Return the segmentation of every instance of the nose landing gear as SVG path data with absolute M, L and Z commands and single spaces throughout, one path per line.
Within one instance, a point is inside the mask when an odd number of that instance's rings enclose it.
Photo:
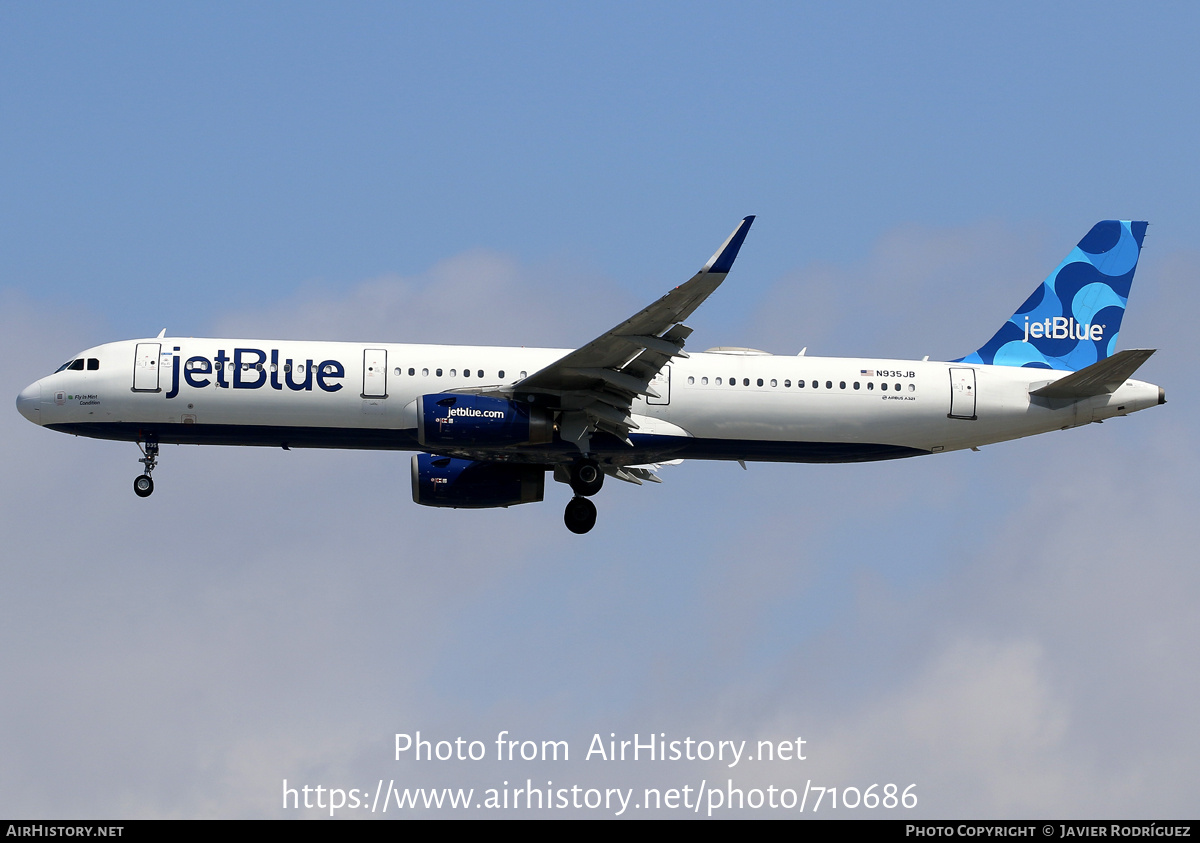
M 151 474 L 156 466 L 159 449 L 159 444 L 154 438 L 147 438 L 143 447 L 141 439 L 136 442 L 144 457 L 138 460 L 146 467 L 143 474 L 135 478 L 133 485 L 135 494 L 140 497 L 149 497 L 155 489 Z

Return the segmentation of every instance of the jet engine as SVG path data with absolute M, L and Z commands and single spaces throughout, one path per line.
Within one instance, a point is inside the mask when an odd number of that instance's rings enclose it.
M 545 468 L 538 466 L 477 461 L 419 453 L 411 461 L 413 501 L 426 506 L 458 508 L 481 508 L 504 507 L 543 500 L 545 483 Z
M 451 445 L 461 447 L 482 446 L 493 447 L 498 446 L 551 443 L 554 433 L 552 412 L 503 398 L 465 394 L 446 393 L 425 395 L 417 399 L 417 426 L 418 440 L 422 446 L 433 448 Z

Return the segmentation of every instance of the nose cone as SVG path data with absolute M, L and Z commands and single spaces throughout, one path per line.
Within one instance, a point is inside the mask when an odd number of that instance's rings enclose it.
M 17 409 L 25 418 L 36 424 L 40 424 L 41 382 L 37 381 L 23 389 L 16 400 Z

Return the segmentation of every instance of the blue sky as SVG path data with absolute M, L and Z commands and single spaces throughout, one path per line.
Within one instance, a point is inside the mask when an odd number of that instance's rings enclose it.
M 692 346 L 751 345 L 782 353 L 955 357 L 977 348 L 1099 218 L 1151 220 L 1121 345 L 1160 348 L 1142 374 L 1165 387 L 1171 403 L 1127 420 L 928 460 L 844 467 L 686 464 L 665 470 L 663 486 L 604 488 L 599 527 L 583 541 L 561 528 L 565 488 L 549 488 L 546 504 L 489 512 L 429 512 L 411 504 L 405 455 L 166 448 L 152 500 L 129 495 L 133 446 L 62 438 L 9 413 L 2 424 L 3 670 L 12 686 L 0 707 L 0 810 L 27 816 L 278 816 L 281 779 L 350 788 L 380 779 L 483 788 L 526 771 L 500 765 L 403 766 L 388 754 L 395 731 L 489 739 L 504 728 L 585 748 L 593 733 L 657 731 L 753 741 L 805 734 L 814 757 L 803 766 L 734 773 L 738 781 L 917 782 L 923 817 L 1180 817 L 1193 810 L 1197 754 L 1194 555 L 1197 453 L 1190 432 L 1197 216 L 1195 7 L 1187 4 L 902 4 L 173 4 L 9 3 L 0 7 L 0 375 L 11 396 L 88 344 L 158 333 L 572 346 L 589 340 L 691 275 L 746 213 L 759 217 L 729 281 L 692 319 Z M 529 773 L 562 782 L 666 787 L 723 773 L 706 765 L 601 767 L 575 760 Z

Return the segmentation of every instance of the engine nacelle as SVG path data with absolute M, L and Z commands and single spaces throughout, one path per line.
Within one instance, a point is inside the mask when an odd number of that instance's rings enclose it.
M 445 393 L 425 395 L 417 399 L 417 428 L 418 440 L 422 446 L 433 448 L 450 445 L 462 447 L 481 446 L 490 447 L 529 444 L 547 444 L 553 440 L 553 417 L 549 410 L 501 398 L 466 394 Z
M 504 507 L 543 500 L 545 483 L 545 469 L 538 466 L 485 462 L 424 454 L 412 457 L 412 490 L 414 503 L 427 506 L 461 508 L 481 508 Z

